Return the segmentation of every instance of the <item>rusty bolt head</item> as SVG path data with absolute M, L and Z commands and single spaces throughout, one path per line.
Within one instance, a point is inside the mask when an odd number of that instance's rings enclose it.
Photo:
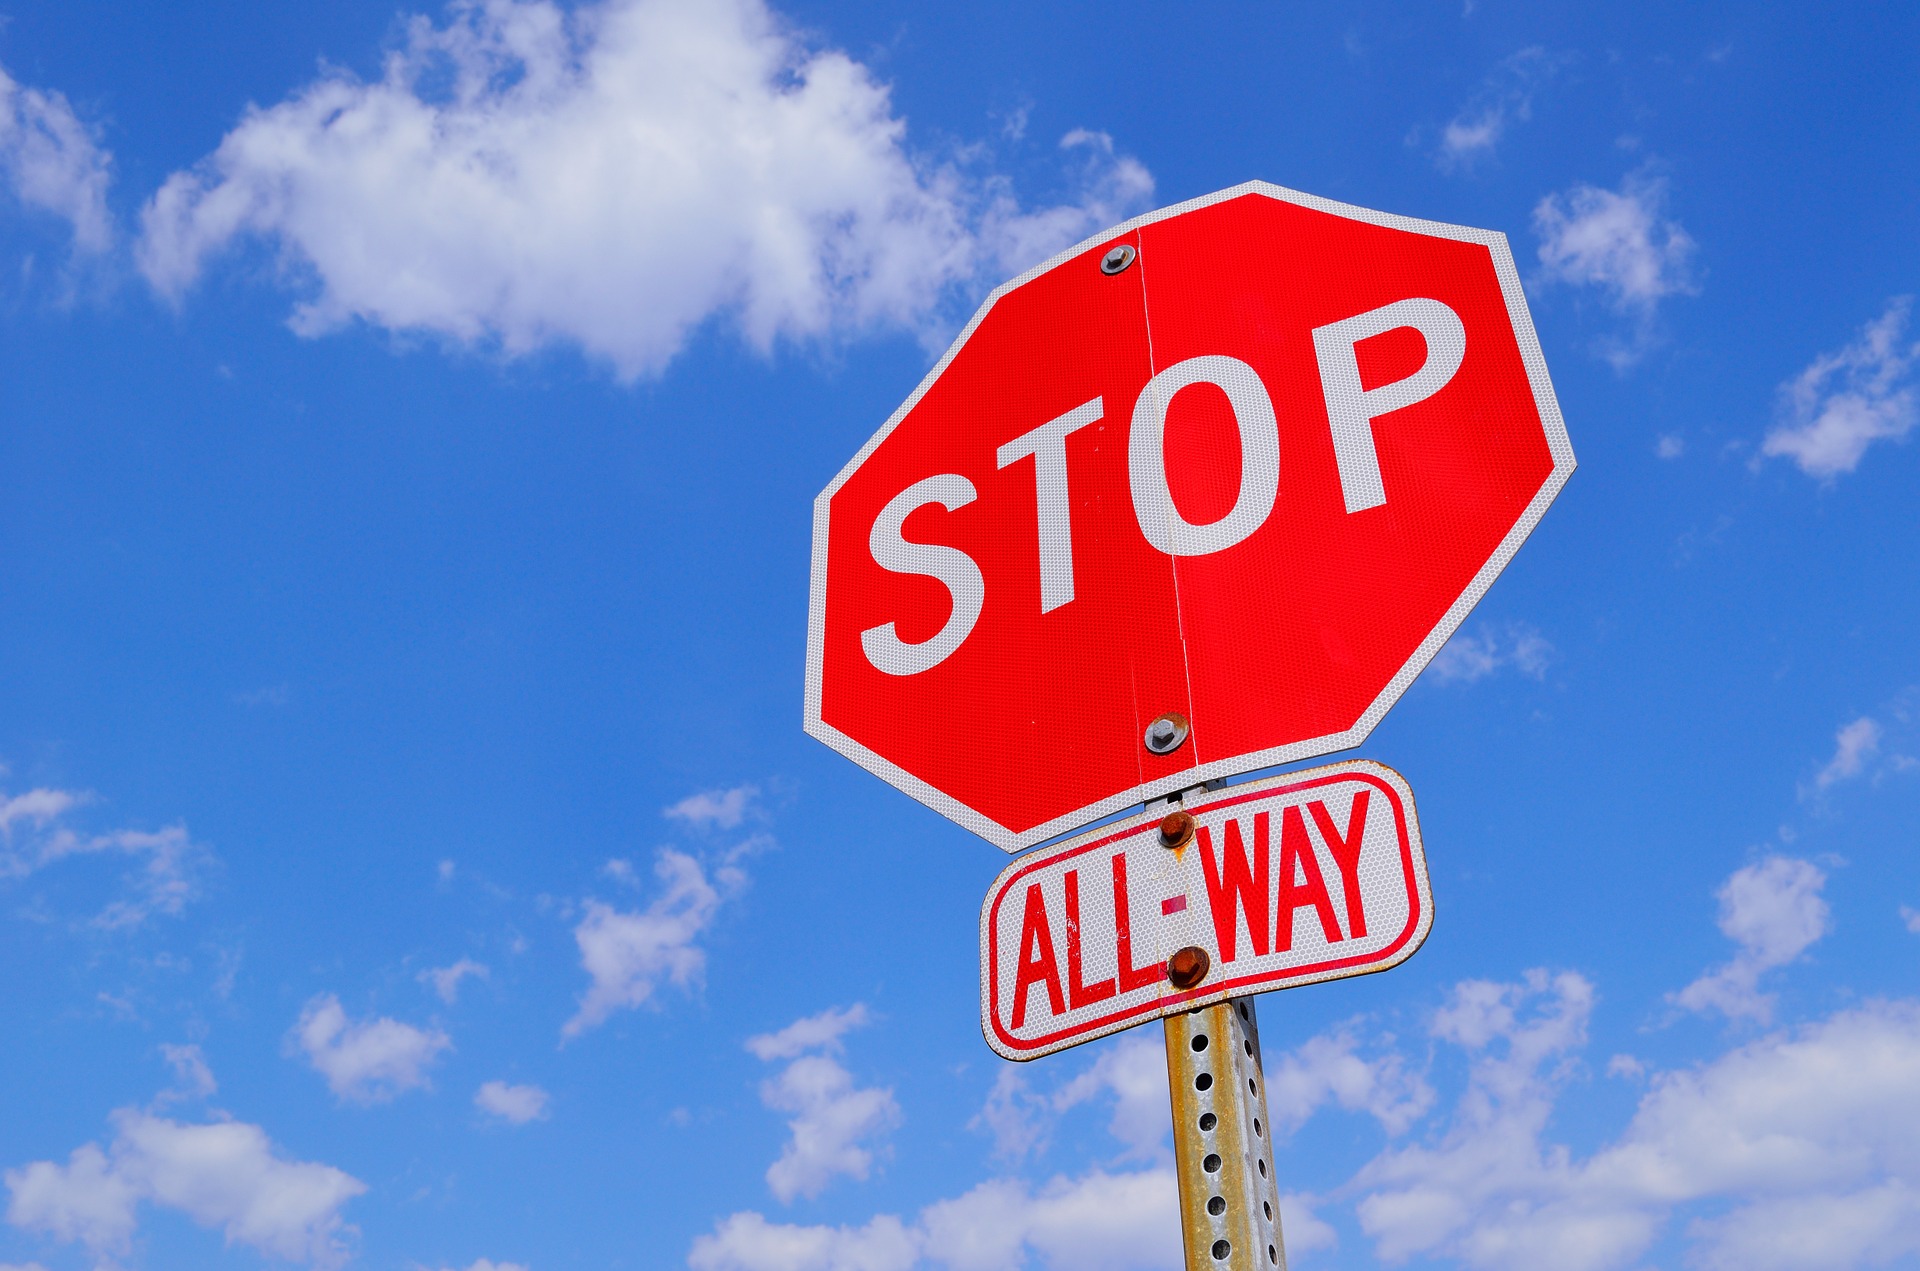
M 1175 952 L 1169 960 L 1167 966 L 1167 978 L 1174 987 L 1185 990 L 1197 986 L 1206 976 L 1210 968 L 1210 960 L 1206 951 L 1196 946 L 1186 946 Z
M 1177 750 L 1187 738 L 1191 729 L 1190 723 L 1185 716 L 1176 712 L 1168 712 L 1157 717 L 1148 725 L 1144 737 L 1144 744 L 1149 751 L 1157 755 L 1165 755 Z
M 1159 825 L 1159 840 L 1162 846 L 1169 849 L 1177 849 L 1191 841 L 1195 833 L 1195 821 L 1191 814 L 1183 811 L 1174 811 L 1165 816 Z

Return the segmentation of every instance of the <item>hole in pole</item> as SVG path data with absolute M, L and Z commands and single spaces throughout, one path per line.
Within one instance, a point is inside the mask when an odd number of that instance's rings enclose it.
M 1209 1073 L 1201 1073 L 1194 1079 L 1194 1085 L 1196 1089 L 1203 1092 L 1210 1089 L 1213 1084 L 1213 1079 Z
M 1203 1132 L 1211 1132 L 1217 1124 L 1217 1117 L 1213 1112 L 1202 1113 L 1198 1121 L 1199 1129 Z
M 1256 1117 L 1253 1121 L 1253 1127 L 1256 1137 L 1261 1135 L 1262 1129 L 1260 1120 Z
M 1250 1094 L 1257 1094 L 1257 1087 L 1253 1078 L 1249 1077 L 1248 1082 L 1249 1090 Z
M 1202 1165 L 1203 1171 L 1210 1174 L 1218 1172 L 1221 1167 L 1222 1161 L 1219 1155 L 1210 1153 L 1203 1160 Z
M 1207 1210 L 1209 1214 L 1217 1217 L 1223 1214 L 1226 1208 L 1226 1203 L 1223 1197 L 1215 1195 L 1207 1203 Z
M 1258 1158 L 1257 1163 L 1260 1174 L 1264 1178 L 1267 1174 L 1267 1167 L 1263 1158 Z
M 1253 1056 L 1253 1049 L 1250 1040 L 1242 1040 L 1246 1055 L 1250 1058 Z
M 1192 1051 L 1199 1052 L 1205 1051 L 1209 1043 L 1208 1035 L 1202 1034 L 1195 1035 L 1190 1043 Z
M 1227 1240 L 1222 1239 L 1214 1242 L 1211 1248 L 1212 1257 L 1219 1262 L 1227 1259 L 1231 1252 L 1231 1245 Z
M 1263 1209 L 1267 1220 L 1271 1223 L 1273 1215 L 1271 1203 L 1263 1201 Z
M 1277 1252 L 1274 1246 L 1270 1244 L 1267 1249 L 1269 1262 L 1277 1264 Z

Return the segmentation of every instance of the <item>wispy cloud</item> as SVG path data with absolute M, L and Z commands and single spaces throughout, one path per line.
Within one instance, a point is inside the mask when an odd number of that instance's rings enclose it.
M 1740 947 L 1732 960 L 1704 975 L 1670 997 L 1675 1004 L 1692 1011 L 1716 1010 L 1729 1018 L 1769 1022 L 1775 999 L 1757 990 L 1763 973 L 1791 963 L 1829 931 L 1830 908 L 1821 895 L 1827 877 L 1824 872 L 1808 861 L 1774 855 L 1734 872 L 1719 889 L 1719 928 Z
M 16 200 L 27 207 L 55 216 L 68 223 L 77 252 L 100 253 L 112 246 L 115 232 L 105 198 L 111 181 L 111 157 L 59 92 L 25 87 L 0 69 L 0 176 Z
M 204 162 L 170 177 L 144 210 L 138 261 L 161 294 L 182 297 L 214 255 L 249 237 L 270 244 L 305 297 L 294 309 L 293 328 L 313 336 L 356 322 L 522 354 L 557 344 L 576 346 L 627 378 L 659 372 L 703 322 L 725 319 L 757 350 L 888 326 L 922 330 L 947 301 L 1138 210 L 1153 191 L 1149 173 L 1099 133 L 1069 133 L 1061 157 L 1076 193 L 1055 206 L 1023 209 L 1006 180 L 963 158 L 937 163 L 911 150 L 885 84 L 848 54 L 811 45 L 758 0 L 604 0 L 572 7 L 546 0 L 451 5 L 440 22 L 415 17 L 376 82 L 333 71 L 278 104 L 250 111 Z
M 607 1021 L 616 1011 L 638 1007 L 648 1002 L 663 982 L 686 988 L 700 982 L 707 954 L 697 941 L 711 923 L 722 901 L 745 886 L 745 874 L 736 867 L 723 866 L 711 877 L 700 861 L 683 852 L 663 848 L 656 857 L 655 874 L 661 889 L 645 909 L 625 912 L 598 900 L 585 901 L 585 915 L 575 927 L 574 936 L 591 983 L 562 1032 L 564 1038 L 574 1038 Z
M 1548 195 L 1533 209 L 1541 280 L 1598 289 L 1612 309 L 1632 321 L 1630 336 L 1605 342 L 1599 351 L 1619 369 L 1638 361 L 1651 342 L 1656 309 L 1662 300 L 1698 290 L 1693 274 L 1694 242 L 1680 224 L 1666 216 L 1667 182 L 1643 170 L 1628 176 L 1617 191 L 1580 183 L 1564 193 Z
M 89 926 L 107 931 L 139 927 L 156 915 L 177 915 L 201 893 L 201 878 L 213 858 L 209 852 L 190 838 L 183 824 L 152 831 L 124 828 L 98 833 L 82 832 L 68 823 L 73 813 L 90 801 L 79 792 L 40 787 L 10 796 L 0 790 L 0 880 L 28 878 L 65 862 L 91 858 L 118 858 L 132 862 L 133 868 L 121 876 L 118 892 L 89 921 Z
M 1435 162 L 1445 171 L 1463 171 L 1493 157 L 1499 143 L 1512 125 L 1530 120 L 1535 92 L 1558 71 L 1561 62 L 1539 46 L 1522 49 L 1502 60 L 1494 72 L 1441 131 Z
M 1762 456 L 1789 458 L 1807 475 L 1826 480 L 1855 470 L 1873 442 L 1903 440 L 1920 418 L 1920 401 L 1916 400 L 1912 374 L 1920 349 L 1906 334 L 1913 299 L 1904 296 L 1893 299 L 1881 316 L 1865 326 L 1854 341 L 1838 351 L 1822 355 L 1780 389 L 1780 421 L 1766 434 L 1761 449 Z
M 711 829 L 734 830 L 750 815 L 756 812 L 756 802 L 761 791 L 754 784 L 743 784 L 735 787 L 700 792 L 687 797 L 664 810 L 664 815 L 699 830 Z
M 1429 668 L 1434 678 L 1441 683 L 1473 683 L 1509 667 L 1530 679 L 1543 680 L 1553 655 L 1553 647 L 1535 628 L 1523 623 L 1508 623 L 1500 627 L 1482 626 L 1473 631 L 1458 631 L 1437 654 Z
M 491 975 L 487 966 L 471 959 L 463 957 L 447 967 L 425 969 L 419 973 L 418 978 L 422 983 L 431 986 L 439 998 L 450 1006 L 457 1001 L 460 983 L 467 978 L 487 979 Z
M 1871 717 L 1863 716 L 1842 726 L 1835 734 L 1835 752 L 1813 777 L 1813 790 L 1823 792 L 1835 785 L 1860 775 L 1870 760 L 1879 752 L 1884 734 L 1882 725 Z

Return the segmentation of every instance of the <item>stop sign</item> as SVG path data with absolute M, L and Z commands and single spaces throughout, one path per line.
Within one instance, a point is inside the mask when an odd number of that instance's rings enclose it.
M 894 785 L 1011 852 L 1178 788 L 1357 745 L 1468 615 L 1570 475 L 1575 462 L 1504 235 L 1365 210 L 1256 182 L 1144 216 L 1063 254 L 994 292 L 914 393 L 815 500 L 806 730 Z

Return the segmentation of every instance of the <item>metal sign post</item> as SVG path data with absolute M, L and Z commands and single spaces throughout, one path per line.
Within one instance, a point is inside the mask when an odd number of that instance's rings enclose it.
M 1286 1265 L 1257 1024 L 1252 1001 L 1241 997 L 1164 1019 L 1185 1261 L 1188 1271 L 1282 1271 Z

